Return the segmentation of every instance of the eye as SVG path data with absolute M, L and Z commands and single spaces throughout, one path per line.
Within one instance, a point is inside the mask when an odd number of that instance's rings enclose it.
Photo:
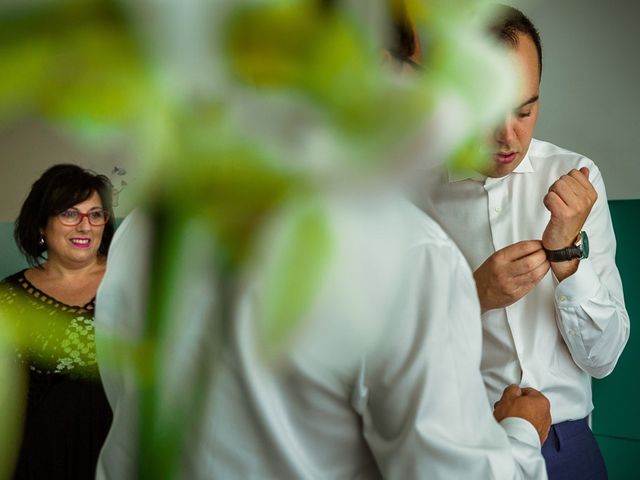
M 78 211 L 77 211 L 73 209 L 67 209 L 59 214 L 61 218 L 65 219 L 66 220 L 74 220 L 78 218 Z
M 89 212 L 90 219 L 99 221 L 104 220 L 105 216 L 104 211 L 102 210 L 94 210 Z
M 523 112 L 517 111 L 516 113 L 516 117 L 520 119 L 527 118 L 531 116 L 531 112 Z

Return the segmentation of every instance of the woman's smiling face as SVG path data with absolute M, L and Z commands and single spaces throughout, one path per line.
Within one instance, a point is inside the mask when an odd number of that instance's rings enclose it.
M 69 266 L 87 264 L 93 262 L 97 257 L 105 226 L 97 226 L 91 225 L 87 217 L 82 217 L 80 223 L 74 226 L 64 225 L 57 216 L 51 216 L 43 233 L 45 239 L 48 258 L 49 262 L 59 262 Z M 95 190 L 88 199 L 73 206 L 77 210 L 81 213 L 87 213 L 96 209 L 102 209 L 102 203 L 99 195 Z

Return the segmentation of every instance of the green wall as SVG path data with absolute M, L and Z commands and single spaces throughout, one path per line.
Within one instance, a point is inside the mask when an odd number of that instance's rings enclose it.
M 595 408 L 593 416 L 593 428 L 606 460 L 611 480 L 622 480 L 640 478 L 640 414 L 638 410 L 640 395 L 637 369 L 640 364 L 640 338 L 636 333 L 640 316 L 640 258 L 638 254 L 637 244 L 640 237 L 640 200 L 619 200 L 609 202 L 618 245 L 616 256 L 616 261 L 624 284 L 626 305 L 631 321 L 631 333 L 629 341 L 613 373 L 601 380 L 593 380 L 593 396 Z
M 26 267 L 27 263 L 15 245 L 13 238 L 13 222 L 0 222 L 0 279 L 1 279 L 9 275 Z

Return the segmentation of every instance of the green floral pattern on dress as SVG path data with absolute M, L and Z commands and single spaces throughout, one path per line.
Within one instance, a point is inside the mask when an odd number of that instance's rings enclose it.
M 31 370 L 41 374 L 62 373 L 94 376 L 97 370 L 96 361 L 94 321 L 94 300 L 83 306 L 73 306 L 67 305 L 49 296 L 32 285 L 24 276 L 23 271 L 0 282 L 0 307 L 12 323 L 18 339 L 17 358 Z

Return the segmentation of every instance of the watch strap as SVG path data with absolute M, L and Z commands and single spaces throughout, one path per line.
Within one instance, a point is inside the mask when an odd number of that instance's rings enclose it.
M 548 260 L 552 262 L 561 262 L 576 259 L 584 259 L 589 257 L 589 240 L 586 231 L 581 231 L 577 237 L 574 245 L 558 250 L 552 250 L 544 249 Z
M 566 248 L 558 250 L 549 250 L 545 249 L 546 255 L 548 260 L 552 262 L 560 262 L 578 259 L 582 257 L 582 249 L 577 246 L 571 246 Z

